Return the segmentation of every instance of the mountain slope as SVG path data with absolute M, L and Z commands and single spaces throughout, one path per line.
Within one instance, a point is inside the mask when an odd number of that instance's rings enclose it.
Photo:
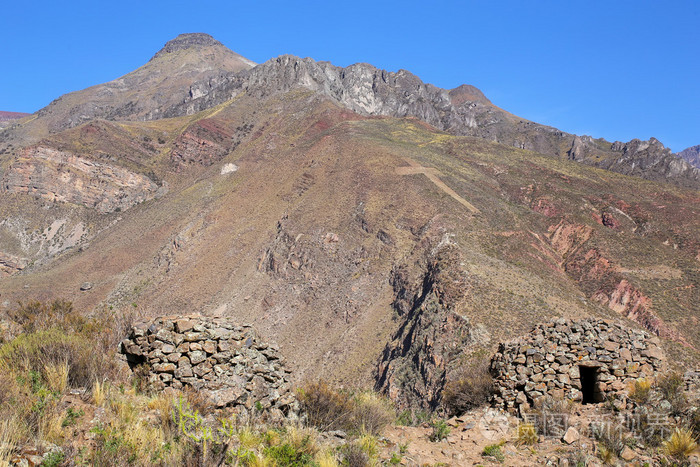
M 397 117 L 415 117 L 451 134 L 474 136 L 520 148 L 570 159 L 620 173 L 639 176 L 652 180 L 665 181 L 692 188 L 700 188 L 700 171 L 686 163 L 653 138 L 648 142 L 632 141 L 626 144 L 577 136 L 515 116 L 495 106 L 476 88 L 465 85 L 449 91 L 425 83 L 405 69 L 395 73 L 380 70 L 368 64 L 357 64 L 344 68 L 336 67 L 327 62 L 316 62 L 311 59 L 286 55 L 268 61 L 250 70 L 225 76 L 221 80 L 197 83 L 193 87 L 199 90 L 198 97 L 190 96 L 181 104 L 165 111 L 165 115 L 174 116 L 203 110 L 226 101 L 243 92 L 262 97 L 300 87 L 323 93 L 349 109 L 365 115 L 381 115 Z
M 192 116 L 188 128 L 198 127 L 197 138 L 213 142 L 222 129 L 233 135 L 237 128 L 247 128 L 229 151 L 210 160 L 191 158 L 162 159 L 164 178 L 170 188 L 163 196 L 99 218 L 88 241 L 57 255 L 50 263 L 26 267 L 21 274 L 3 278 L 3 297 L 9 304 L 32 297 L 68 297 L 81 308 L 101 312 L 137 308 L 150 315 L 195 311 L 228 315 L 254 323 L 264 337 L 278 341 L 294 367 L 297 380 L 321 376 L 347 383 L 372 383 L 381 366 L 381 385 L 400 405 L 436 404 L 443 384 L 465 356 L 529 329 L 532 323 L 556 316 L 626 317 L 664 337 L 670 352 L 692 359 L 698 346 L 698 273 L 697 192 L 637 179 L 470 137 L 454 137 L 413 119 L 371 118 L 347 111 L 321 94 L 294 90 L 268 97 L 240 96 L 217 112 Z M 232 162 L 239 170 L 222 174 L 222 168 Z M 93 285 L 87 293 L 78 290 L 86 280 Z
M 660 336 L 675 362 L 697 362 L 700 345 L 700 232 L 699 191 L 594 168 L 570 159 L 563 132 L 520 120 L 493 105 L 475 88 L 464 86 L 448 92 L 423 83 L 408 72 L 386 73 L 363 64 L 345 68 L 284 56 L 257 67 L 175 87 L 186 94 L 149 111 L 167 118 L 154 119 L 138 113 L 118 120 L 96 119 L 47 135 L 0 158 L 0 278 L 2 285 L 1 310 L 9 310 L 18 300 L 64 298 L 91 313 L 126 313 L 133 309 L 145 315 L 198 312 L 252 322 L 265 340 L 278 341 L 298 381 L 321 377 L 348 384 L 377 385 L 401 406 L 436 407 L 444 384 L 473 356 L 493 351 L 498 342 L 529 330 L 533 323 L 556 317 L 600 316 L 643 327 Z M 653 154 L 666 151 L 659 143 L 632 142 L 611 151 L 636 167 L 635 154 L 648 154 L 650 168 L 659 166 Z M 606 146 L 602 141 L 583 139 L 574 159 L 592 157 L 585 145 Z M 540 153 L 517 147 L 516 138 L 541 148 Z M 154 63 L 184 51 L 167 48 Z

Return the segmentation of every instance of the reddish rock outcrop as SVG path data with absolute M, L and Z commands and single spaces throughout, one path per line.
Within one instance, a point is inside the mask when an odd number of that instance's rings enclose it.
M 234 145 L 233 136 L 225 126 L 212 119 L 203 119 L 192 125 L 175 140 L 170 156 L 171 162 L 179 169 L 193 164 L 209 166 L 223 158 Z
M 124 168 L 94 161 L 71 153 L 41 146 L 25 148 L 21 154 L 11 165 L 1 181 L 0 192 L 30 194 L 51 201 L 78 204 L 104 212 L 124 210 L 138 203 L 154 198 L 159 192 L 159 186 L 146 176 L 128 170 Z
M 619 267 L 596 248 L 588 248 L 586 244 L 593 235 L 593 227 L 571 223 L 561 219 L 559 223 L 550 227 L 548 237 L 551 245 L 562 258 L 562 265 L 567 274 L 579 283 L 584 291 L 594 300 L 641 325 L 654 334 L 670 338 L 687 345 L 686 341 L 676 331 L 671 329 L 652 311 L 651 300 L 623 277 Z

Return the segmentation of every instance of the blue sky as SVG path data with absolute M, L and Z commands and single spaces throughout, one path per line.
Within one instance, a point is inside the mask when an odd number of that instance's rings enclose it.
M 0 20 L 0 90 L 0 110 L 34 112 L 62 94 L 117 78 L 142 65 L 170 39 L 183 32 L 207 32 L 238 53 L 257 62 L 288 53 L 345 66 L 360 61 L 393 71 L 403 68 L 440 87 L 453 88 L 464 82 L 478 87 L 497 105 L 520 116 L 570 132 L 623 141 L 654 136 L 675 151 L 700 143 L 700 2 L 695 0 L 673 1 L 622 0 L 554 1 L 363 1 L 208 1 L 204 2 L 125 0 L 117 2 L 69 1 L 5 2 Z

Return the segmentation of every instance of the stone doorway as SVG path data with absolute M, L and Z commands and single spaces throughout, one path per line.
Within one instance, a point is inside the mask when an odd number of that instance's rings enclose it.
M 600 402 L 602 399 L 601 395 L 598 390 L 598 372 L 599 368 L 596 366 L 590 366 L 580 365 L 579 368 L 581 385 L 582 399 L 582 404 L 590 404 Z

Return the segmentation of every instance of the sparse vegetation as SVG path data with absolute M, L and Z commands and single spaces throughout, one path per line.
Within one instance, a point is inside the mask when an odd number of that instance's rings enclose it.
M 686 460 L 688 456 L 689 456 L 698 449 L 697 437 L 695 437 L 690 429 L 684 428 L 676 428 L 672 433 L 668 440 L 663 443 L 663 451 L 671 457 L 681 462 Z
M 503 462 L 505 460 L 505 456 L 502 450 L 502 446 L 505 444 L 505 440 L 496 444 L 488 445 L 484 448 L 482 452 L 482 456 L 487 457 L 491 457 L 499 462 Z
M 449 413 L 458 415 L 471 409 L 485 405 L 488 401 L 494 390 L 492 377 L 489 371 L 490 359 L 484 355 L 477 357 L 464 366 L 457 374 L 454 379 L 448 382 L 443 393 L 443 403 Z
M 430 440 L 434 442 L 438 442 L 446 439 L 449 434 L 451 430 L 445 421 L 441 419 L 437 419 L 431 423 L 432 432 L 429 437 Z
M 669 372 L 657 380 L 655 385 L 656 389 L 660 392 L 663 399 L 668 401 L 671 405 L 671 415 L 679 415 L 684 412 L 688 404 L 686 395 L 684 391 L 685 383 L 682 375 L 677 372 Z
M 339 429 L 357 433 L 364 433 L 377 434 L 396 417 L 393 407 L 387 399 L 371 391 L 361 391 L 354 394 L 333 390 L 324 380 L 304 385 L 297 392 L 303 412 L 307 415 L 309 424 L 321 430 L 335 430 Z
M 531 446 L 536 444 L 539 440 L 536 427 L 530 423 L 520 423 L 518 426 L 517 435 L 517 439 L 516 444 L 521 445 L 526 445 Z
M 648 403 L 651 395 L 651 391 L 652 387 L 651 381 L 641 378 L 630 384 L 629 391 L 629 398 L 635 402 L 640 405 L 644 405 Z

